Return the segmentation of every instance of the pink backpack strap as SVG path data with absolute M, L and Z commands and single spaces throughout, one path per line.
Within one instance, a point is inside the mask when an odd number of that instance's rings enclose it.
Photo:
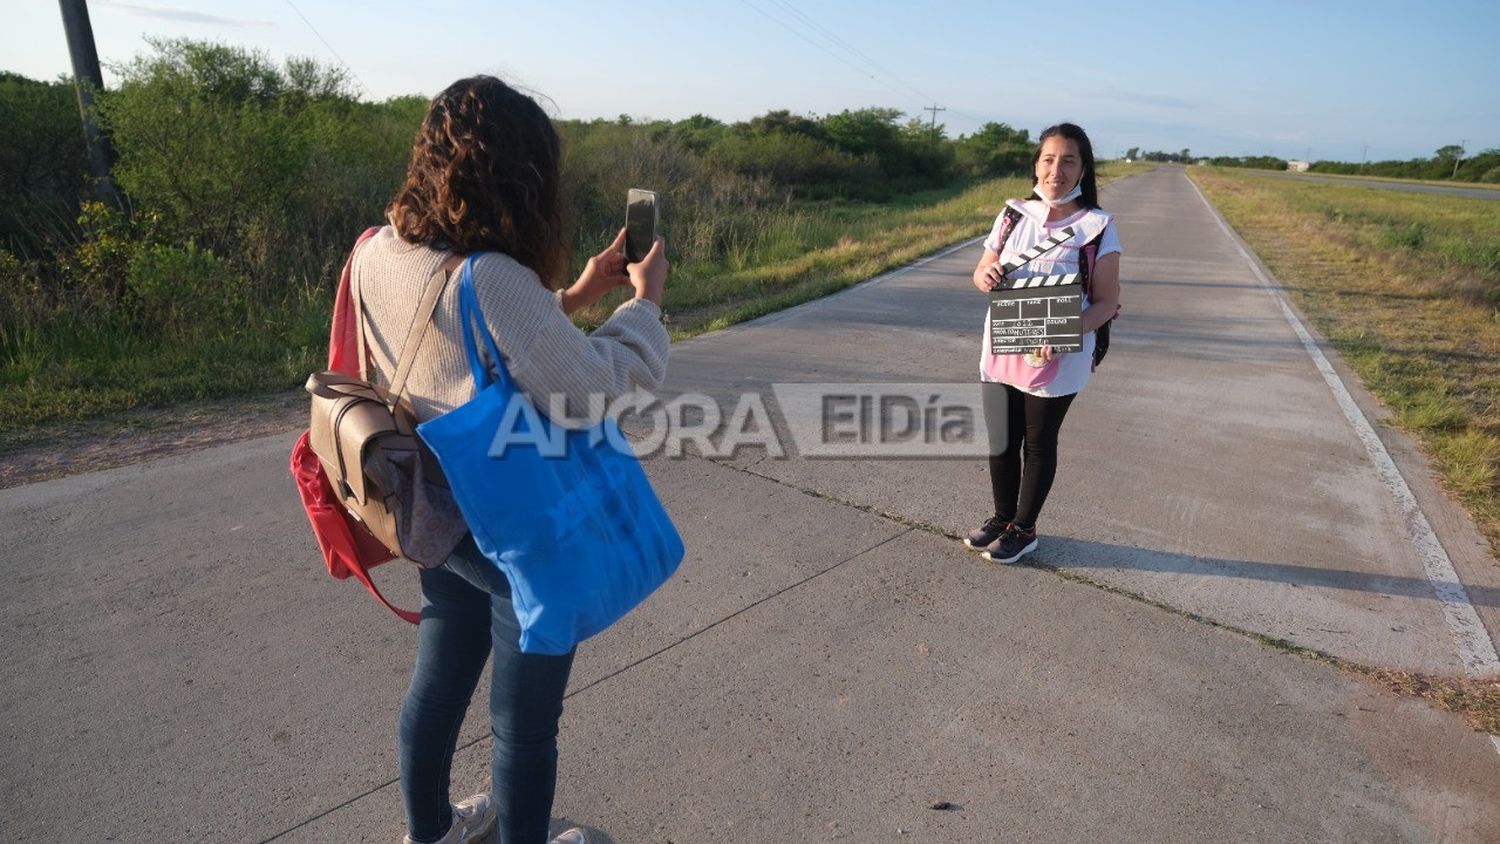
M 1080 251 L 1080 274 L 1083 291 L 1086 296 L 1090 294 L 1092 270 L 1096 260 L 1100 237 L 1096 238 L 1083 246 Z
M 1021 217 L 1020 212 L 1007 204 L 1003 212 L 998 235 L 998 246 L 1002 250 L 1019 222 Z

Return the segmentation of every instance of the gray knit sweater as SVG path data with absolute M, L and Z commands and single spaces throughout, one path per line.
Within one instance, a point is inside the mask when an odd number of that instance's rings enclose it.
M 669 351 L 669 336 L 660 321 L 660 308 L 646 299 L 633 299 L 621 305 L 606 322 L 589 335 L 577 328 L 562 310 L 558 294 L 545 289 L 534 272 L 501 253 L 485 253 L 474 262 L 473 279 L 483 315 L 517 386 L 545 413 L 553 395 L 566 402 L 570 416 L 583 417 L 592 394 L 606 401 L 640 388 L 654 390 L 664 377 Z M 368 342 L 376 369 L 372 379 L 387 386 L 394 373 L 401 346 L 428 279 L 451 254 L 404 241 L 387 225 L 356 250 L 352 271 L 364 298 Z M 467 402 L 474 394 L 474 383 L 463 343 L 459 313 L 459 272 L 452 272 L 409 376 L 406 390 L 419 421 L 429 420 Z

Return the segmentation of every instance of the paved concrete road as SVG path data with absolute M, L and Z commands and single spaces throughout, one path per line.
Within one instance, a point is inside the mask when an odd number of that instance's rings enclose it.
M 1361 187 L 1412 192 L 1442 194 L 1488 200 L 1500 200 L 1500 190 L 1475 187 L 1445 186 L 1376 179 L 1358 178 L 1343 178 L 1283 172 L 1255 170 L 1246 169 L 1245 172 L 1258 176 Z
M 1482 841 L 1500 838 L 1500 754 L 1457 718 L 1237 633 L 1037 568 L 987 566 L 948 537 L 984 515 L 985 470 L 977 462 L 765 460 L 750 452 L 730 461 L 653 459 L 647 464 L 690 550 L 680 575 L 631 617 L 581 649 L 565 715 L 557 815 L 621 842 L 972 841 Z M 284 467 L 290 434 L 0 493 L 4 676 L 0 840 L 326 842 L 399 840 L 401 821 L 392 747 L 395 710 L 411 664 L 412 632 L 351 585 L 323 576 Z M 1180 171 L 1163 169 L 1107 189 L 1127 246 L 1125 311 L 1110 358 L 1067 422 L 1062 475 L 1045 517 L 1041 561 L 1208 617 L 1373 664 L 1461 672 L 1454 640 L 1383 480 L 1291 330 Z M 973 246 L 828 300 L 685 344 L 675 352 L 670 389 L 724 395 L 785 381 L 972 381 L 983 298 L 966 284 Z M 1433 492 L 1401 440 L 1381 430 L 1486 622 L 1496 629 L 1494 571 L 1462 517 Z M 471 711 L 456 761 L 455 791 L 484 788 L 488 742 L 482 702 Z M 383 575 L 397 597 L 412 603 L 411 572 L 392 565 Z

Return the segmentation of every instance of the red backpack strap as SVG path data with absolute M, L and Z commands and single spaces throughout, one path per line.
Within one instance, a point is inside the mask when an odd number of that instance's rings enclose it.
M 330 330 L 328 369 L 353 374 L 358 372 L 360 362 L 358 358 L 355 311 L 355 305 L 351 300 L 351 274 L 354 251 L 367 240 L 379 231 L 380 227 L 369 227 L 358 237 L 342 269 L 336 292 Z
M 382 604 L 401 619 L 413 625 L 419 624 L 421 617 L 419 612 L 401 609 L 392 604 L 381 592 L 374 582 L 368 570 L 361 560 L 349 566 L 354 577 L 364 584 L 368 591 Z

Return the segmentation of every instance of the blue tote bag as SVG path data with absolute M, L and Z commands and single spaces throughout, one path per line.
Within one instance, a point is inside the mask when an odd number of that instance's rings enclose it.
M 472 255 L 461 265 L 460 304 L 466 350 L 477 391 L 473 400 L 416 428 L 438 460 L 481 552 L 507 576 L 521 629 L 520 648 L 525 653 L 563 654 L 628 613 L 673 574 L 684 556 L 683 541 L 614 420 L 607 418 L 592 428 L 569 430 L 548 420 L 513 383 L 483 316 L 472 284 Z M 480 358 L 475 333 L 483 337 L 494 372 Z

